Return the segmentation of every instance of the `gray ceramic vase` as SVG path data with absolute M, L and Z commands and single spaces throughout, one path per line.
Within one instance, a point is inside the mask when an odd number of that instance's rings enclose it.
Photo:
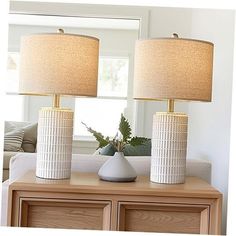
M 106 181 L 117 182 L 130 182 L 135 180 L 137 176 L 136 172 L 129 162 L 124 156 L 124 153 L 122 152 L 116 152 L 112 157 L 107 160 L 99 170 L 98 174 L 100 178 L 101 179 Z

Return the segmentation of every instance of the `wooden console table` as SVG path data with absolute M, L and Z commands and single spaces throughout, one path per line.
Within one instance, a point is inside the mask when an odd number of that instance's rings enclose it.
M 9 188 L 8 225 L 22 227 L 39 227 L 85 229 L 112 230 L 150 232 L 187 233 L 216 234 L 221 234 L 221 214 L 222 194 L 204 181 L 195 177 L 186 177 L 186 184 L 172 185 L 166 185 L 153 183 L 149 181 L 149 177 L 139 176 L 135 182 L 127 183 L 116 183 L 100 181 L 96 174 L 84 173 L 72 173 L 71 180 L 46 180 L 35 178 L 35 172 L 31 171 L 15 182 L 11 184 Z

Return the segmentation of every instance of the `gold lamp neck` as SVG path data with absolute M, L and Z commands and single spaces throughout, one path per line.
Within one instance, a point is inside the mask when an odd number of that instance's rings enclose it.
M 168 112 L 174 112 L 174 99 L 168 99 Z M 173 33 L 172 36 L 174 38 L 179 38 L 178 34 L 177 33 Z
M 53 108 L 59 108 L 60 106 L 60 95 L 56 94 L 54 95 L 53 96 Z
M 174 99 L 168 99 L 168 112 L 174 112 Z
M 60 95 L 56 94 L 54 94 L 53 97 L 53 108 L 59 108 L 60 106 Z M 57 33 L 64 34 L 64 30 L 61 28 L 60 27 L 57 31 Z
M 53 108 L 59 108 L 60 106 L 60 95 L 56 94 L 54 94 L 53 97 Z M 64 30 L 61 28 L 60 27 L 57 31 L 57 33 L 62 34 L 64 34 Z

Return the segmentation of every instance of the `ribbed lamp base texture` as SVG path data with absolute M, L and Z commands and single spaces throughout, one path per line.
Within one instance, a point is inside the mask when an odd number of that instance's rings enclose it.
M 73 113 L 70 109 L 48 108 L 42 108 L 39 113 L 37 145 L 37 153 L 36 176 L 38 177 L 48 179 L 65 179 L 70 178 L 71 172 L 72 145 L 73 125 Z
M 153 182 L 169 184 L 185 183 L 186 161 L 187 137 L 188 122 L 188 118 L 186 114 L 182 113 L 176 113 L 172 112 L 168 113 L 161 112 L 157 112 L 153 117 L 152 149 L 151 160 L 151 167 L 150 180 Z

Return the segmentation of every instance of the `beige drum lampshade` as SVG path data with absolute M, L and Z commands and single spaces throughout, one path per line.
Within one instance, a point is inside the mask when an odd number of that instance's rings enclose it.
M 69 34 L 54 33 L 56 34 L 43 34 L 31 35 L 22 37 L 20 52 L 20 94 L 43 95 L 50 95 L 57 94 L 62 95 L 85 96 L 97 96 L 98 59 L 99 51 L 99 40 L 93 37 Z
M 153 99 L 155 100 L 164 99 L 194 100 L 201 101 L 211 101 L 212 85 L 213 44 L 209 42 L 196 40 L 176 38 L 158 38 L 160 39 L 139 40 L 136 42 L 135 55 L 134 89 L 134 99 Z

